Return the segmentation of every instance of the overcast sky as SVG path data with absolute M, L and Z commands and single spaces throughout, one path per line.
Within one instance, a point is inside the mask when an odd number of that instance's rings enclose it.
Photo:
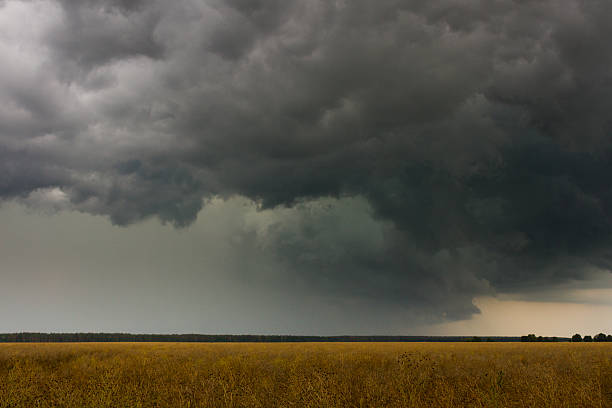
M 0 331 L 90 331 L 329 334 L 393 334 L 566 335 L 612 331 L 612 65 L 612 3 L 606 0 L 412 0 L 314 0 L 36 1 L 0 0 Z

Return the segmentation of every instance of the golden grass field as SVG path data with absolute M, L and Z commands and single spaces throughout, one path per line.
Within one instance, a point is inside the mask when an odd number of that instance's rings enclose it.
M 612 343 L 275 343 L 271 344 L 151 343 L 81 343 L 77 344 L 0 344 L 0 407 L 338 407 L 612 407 Z

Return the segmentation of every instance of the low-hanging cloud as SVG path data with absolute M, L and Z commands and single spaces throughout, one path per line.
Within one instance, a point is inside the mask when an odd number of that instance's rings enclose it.
M 274 258 L 286 274 L 303 278 L 310 290 L 401 305 L 407 309 L 427 311 L 434 318 L 462 319 L 477 311 L 471 302 L 474 296 L 587 279 L 592 269 L 609 269 L 612 231 L 612 189 L 607 179 L 612 166 L 611 127 L 612 89 L 609 15 L 612 7 L 607 1 L 548 0 L 534 1 L 324 1 L 194 0 L 137 2 L 115 1 L 7 1 L 0 6 L 0 198 L 28 203 L 104 215 L 123 226 L 152 216 L 180 227 L 190 225 L 210 197 L 244 196 L 270 212 L 298 209 L 276 223 L 245 230 L 239 249 Z

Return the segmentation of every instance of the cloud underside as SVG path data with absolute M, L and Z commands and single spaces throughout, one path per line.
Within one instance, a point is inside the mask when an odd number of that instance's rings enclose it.
M 478 311 L 472 304 L 473 296 L 553 287 L 609 269 L 612 226 L 612 150 L 610 143 L 612 100 L 610 3 L 605 1 L 550 0 L 532 1 L 382 1 L 181 0 L 170 3 L 159 1 L 0 1 L 0 198 L 43 208 L 66 209 L 108 216 L 114 224 L 127 225 L 152 216 L 180 227 L 189 226 L 210 199 L 243 196 L 271 215 L 262 223 L 244 222 L 235 255 L 271 258 L 285 278 L 298 277 L 314 292 L 396 305 L 437 318 L 462 319 Z

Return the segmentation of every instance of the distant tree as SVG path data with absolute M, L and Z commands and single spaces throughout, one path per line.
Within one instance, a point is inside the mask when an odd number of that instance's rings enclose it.
M 482 341 L 480 337 L 476 336 L 475 336 L 470 340 L 473 342 L 480 342 Z
M 593 340 L 596 342 L 605 342 L 606 340 L 606 335 L 604 333 L 600 333 L 596 335 Z
M 577 333 L 578 334 L 574 334 L 571 339 L 572 342 L 582 342 L 583 340 L 581 335 Z
M 606 340 L 608 342 L 612 342 L 612 335 L 608 334 L 610 335 L 607 335 Z
M 592 342 L 593 340 L 591 336 L 589 335 L 585 335 L 583 339 L 584 342 Z
M 524 342 L 536 342 L 537 340 L 536 335 L 534 334 L 529 334 L 526 336 L 521 336 L 521 341 Z

